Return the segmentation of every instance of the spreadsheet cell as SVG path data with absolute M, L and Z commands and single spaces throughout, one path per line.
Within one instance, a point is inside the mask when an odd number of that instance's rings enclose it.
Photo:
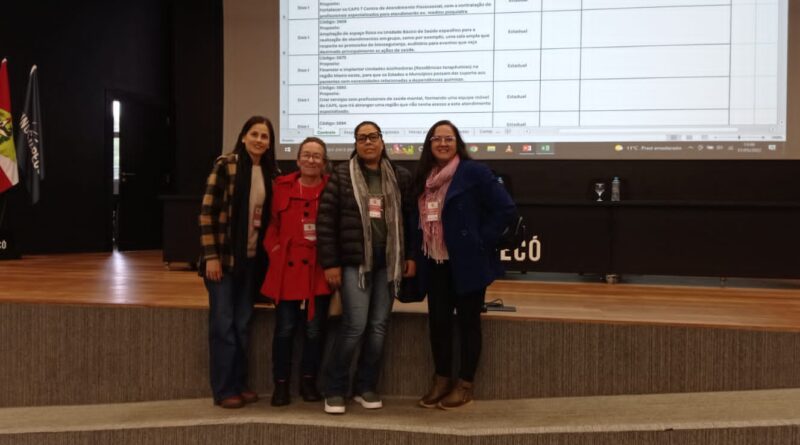
M 756 42 L 757 38 L 757 21 L 756 14 L 757 12 L 756 5 L 751 3 L 738 6 L 732 11 L 731 23 L 732 29 L 736 31 L 731 33 L 730 40 L 733 45 L 748 44 L 752 44 Z
M 644 8 L 638 9 L 601 10 L 584 11 L 582 29 L 582 47 L 600 47 L 623 46 L 627 47 L 665 45 L 718 44 L 727 44 L 730 39 L 730 6 L 711 6 L 709 7 Z
M 776 77 L 757 77 L 755 83 L 755 95 L 756 97 L 755 108 L 766 108 L 777 109 L 777 98 L 772 94 L 770 92 L 775 90 L 777 81 L 778 81 Z M 769 122 L 774 123 L 775 121 Z
M 490 51 L 477 52 L 465 61 L 462 55 L 457 53 L 430 53 L 379 55 L 371 54 L 331 55 L 320 55 L 319 84 L 401 83 L 458 82 L 489 82 L 493 81 L 494 62 Z M 382 63 L 375 63 L 378 59 Z
M 732 77 L 731 80 L 730 107 L 736 109 L 753 109 L 756 105 L 755 97 L 756 95 L 756 86 L 754 77 Z
M 288 90 L 290 100 L 289 103 L 289 113 L 294 114 L 302 114 L 315 113 L 319 110 L 318 95 L 318 87 L 315 85 L 306 85 L 304 86 L 291 86 Z
M 616 110 L 671 110 L 712 109 L 727 109 L 729 105 L 729 82 L 727 78 L 706 78 L 674 79 L 667 78 L 663 79 L 640 79 L 585 81 L 581 83 L 581 110 L 611 111 Z
M 544 112 L 540 113 L 540 118 L 541 120 L 540 125 L 543 127 L 576 127 L 580 125 L 580 114 L 574 110 L 569 112 Z
M 495 119 L 494 125 L 501 127 L 534 127 L 539 125 L 540 116 L 538 112 L 494 112 Z
M 756 49 L 755 76 L 778 76 L 778 64 L 779 56 L 777 47 L 774 45 L 757 45 Z
M 581 51 L 581 79 L 612 79 L 627 78 L 728 76 L 730 68 L 730 45 L 699 45 L 695 46 L 621 48 L 600 48 Z
M 576 48 L 581 46 L 582 32 L 582 15 L 580 11 L 562 11 L 558 12 L 542 13 L 542 48 Z
M 313 135 L 318 126 L 318 115 L 316 114 L 292 114 L 288 116 L 288 124 L 290 128 L 304 130 L 308 130 L 303 137 L 309 136 Z
M 310 0 L 296 0 L 292 2 L 291 8 L 288 10 L 289 19 L 312 19 L 318 17 L 319 13 L 319 2 Z
M 776 123 L 778 119 L 777 113 L 777 109 L 765 109 L 755 108 L 755 116 L 754 123 L 758 125 L 771 125 Z
M 492 15 L 465 15 L 456 20 L 445 20 L 441 17 L 394 17 L 390 19 L 380 20 L 372 18 L 351 18 L 340 20 L 320 20 L 319 41 L 319 53 L 324 54 L 341 54 L 364 53 L 377 54 L 459 51 L 477 51 L 493 49 L 494 24 Z
M 642 8 L 681 7 L 679 6 L 690 7 L 696 6 L 700 4 L 705 5 L 731 5 L 731 0 L 708 0 L 699 2 L 696 0 L 583 0 L 583 10 L 600 9 Z M 744 0 L 749 2 L 750 0 Z
M 490 14 L 494 12 L 494 5 L 491 1 L 467 3 L 459 1 L 455 1 L 405 0 L 401 2 L 377 2 L 373 0 L 337 0 L 326 2 L 320 2 L 319 16 L 327 18 L 343 18 L 356 17 L 385 18 L 452 14 Z
M 314 56 L 293 56 L 288 58 L 289 63 L 288 68 L 292 75 L 292 84 L 316 84 L 318 78 L 319 58 L 315 54 Z
M 384 133 L 391 134 L 392 128 L 413 128 L 418 129 L 417 133 L 423 136 L 430 125 L 430 121 L 436 121 L 444 119 L 454 119 L 455 115 L 465 128 L 478 127 L 491 127 L 492 119 L 492 113 L 462 113 L 443 112 L 439 113 L 413 114 L 398 114 L 396 126 L 383 128 Z M 293 122 L 302 123 L 315 123 L 319 120 L 319 128 L 327 135 L 342 135 L 347 142 L 352 142 L 353 136 L 353 130 L 357 124 L 366 120 L 376 120 L 376 114 L 372 113 L 344 113 L 338 114 L 333 113 L 320 116 L 314 115 L 292 115 Z M 314 133 L 309 130 L 303 138 Z M 422 138 L 417 136 L 416 141 Z
M 747 108 L 743 109 L 731 108 L 730 113 L 730 122 L 734 125 L 755 125 L 755 108 Z
M 494 78 L 496 81 L 519 80 L 538 80 L 540 77 L 540 71 L 541 55 L 539 50 L 527 50 L 523 51 L 499 51 L 495 53 L 494 68 Z
M 519 13 L 517 14 L 507 14 L 499 16 L 495 22 L 495 28 L 493 34 L 495 38 L 493 47 L 497 50 L 540 48 L 540 24 L 540 13 Z
M 470 83 L 470 88 L 467 92 L 456 83 L 411 85 L 407 84 L 394 84 L 389 88 L 382 84 L 343 85 L 332 91 L 330 95 L 321 96 L 319 100 L 319 114 L 344 112 L 351 113 L 416 113 L 423 109 L 427 112 L 445 112 L 455 109 L 465 112 L 492 112 L 492 92 L 493 84 L 489 82 Z
M 581 107 L 579 103 L 580 95 L 581 82 L 574 80 L 568 81 L 543 81 L 541 88 L 541 111 L 564 111 L 577 110 Z
M 582 111 L 581 116 L 581 126 L 616 126 L 621 120 L 636 126 L 646 126 L 669 125 L 679 126 L 692 125 L 727 125 L 730 113 L 726 110 L 674 110 L 659 110 L 655 111 Z
M 778 32 L 779 28 L 779 23 L 777 19 L 779 16 L 778 4 L 758 4 L 756 11 L 756 41 L 761 44 L 767 43 L 774 44 L 778 42 L 779 36 Z
M 542 0 L 542 9 L 546 11 L 549 10 L 578 10 L 582 9 L 582 0 Z
M 294 27 L 289 29 L 289 51 L 291 55 L 316 55 L 318 52 L 319 41 L 318 43 L 319 33 L 313 31 L 317 21 L 313 20 L 306 23 L 306 27 Z
M 542 68 L 541 77 L 544 80 L 578 80 L 581 76 L 581 49 L 575 49 L 553 50 L 543 50 L 541 56 L 541 64 Z
M 741 44 L 731 46 L 731 56 L 732 60 L 729 75 L 733 77 L 748 76 L 754 76 L 758 68 L 755 64 L 756 56 L 756 44 Z
M 501 112 L 520 111 L 538 111 L 539 105 L 539 99 L 538 82 L 499 82 L 495 84 L 493 95 L 495 99 L 493 103 L 495 111 Z
M 537 12 L 542 10 L 541 0 L 527 0 L 523 1 L 515 0 L 499 0 L 495 2 L 495 13 L 531 12 Z

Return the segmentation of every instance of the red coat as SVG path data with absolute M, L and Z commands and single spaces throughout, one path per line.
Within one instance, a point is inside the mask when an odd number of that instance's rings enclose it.
M 261 289 L 262 294 L 272 298 L 277 303 L 282 300 L 310 300 L 309 315 L 313 316 L 313 297 L 320 295 L 327 295 L 331 293 L 322 268 L 317 261 L 316 239 L 310 240 L 304 231 L 303 222 L 316 224 L 320 196 L 328 179 L 326 174 L 320 184 L 312 188 L 300 187 L 298 172 L 278 177 L 273 186 L 273 194 L 271 208 L 271 218 L 263 243 L 270 260 L 266 278 Z

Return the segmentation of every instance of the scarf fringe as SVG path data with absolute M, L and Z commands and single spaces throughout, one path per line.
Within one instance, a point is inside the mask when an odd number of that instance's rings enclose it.
M 420 197 L 418 202 L 420 217 L 420 226 L 423 232 L 422 250 L 425 255 L 439 263 L 449 259 L 449 255 L 444 237 L 442 213 L 446 196 L 456 170 L 460 162 L 460 158 L 456 156 L 442 168 L 434 168 L 426 180 L 425 191 Z M 428 201 L 437 201 L 439 206 L 439 219 L 435 221 L 425 221 L 424 216 Z

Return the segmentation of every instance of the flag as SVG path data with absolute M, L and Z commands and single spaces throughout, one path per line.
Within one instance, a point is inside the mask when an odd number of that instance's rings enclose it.
M 16 154 L 14 150 L 13 129 L 11 114 L 11 109 L 10 90 L 8 81 L 7 64 L 6 58 L 0 64 L 0 194 L 18 183 L 18 170 Z
M 25 183 L 31 197 L 32 204 L 36 204 L 39 200 L 40 190 L 40 181 L 45 179 L 44 158 L 41 115 L 39 99 L 37 68 L 34 64 L 30 72 L 23 111 L 20 118 L 19 138 L 17 142 L 16 153 L 19 164 L 19 168 L 22 173 Z

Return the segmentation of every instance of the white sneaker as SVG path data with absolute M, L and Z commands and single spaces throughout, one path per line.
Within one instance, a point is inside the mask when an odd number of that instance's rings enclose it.
M 344 414 L 346 411 L 346 407 L 344 398 L 340 396 L 334 396 L 325 398 L 324 411 L 329 414 Z
M 379 395 L 372 391 L 368 391 L 361 394 L 354 396 L 354 400 L 362 405 L 366 409 L 377 409 L 382 408 L 382 401 Z

